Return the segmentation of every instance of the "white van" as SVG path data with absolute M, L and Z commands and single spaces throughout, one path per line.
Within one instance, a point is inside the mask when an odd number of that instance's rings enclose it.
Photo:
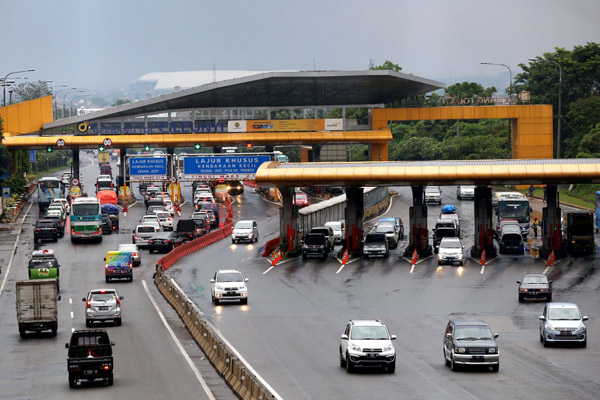
M 331 221 L 325 223 L 324 226 L 333 228 L 332 229 L 334 234 L 335 242 L 337 244 L 344 242 L 346 238 L 346 234 L 345 221 Z

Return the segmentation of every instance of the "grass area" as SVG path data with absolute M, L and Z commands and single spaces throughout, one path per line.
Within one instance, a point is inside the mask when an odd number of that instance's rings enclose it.
M 36 174 L 29 175 L 31 176 L 35 176 L 36 179 L 38 179 L 45 176 L 49 176 L 57 172 L 64 170 L 69 170 L 70 172 L 70 166 L 57 166 L 59 167 L 54 167 L 49 169 L 49 170 L 44 171 L 40 171 Z
M 577 185 L 573 185 L 573 189 L 569 192 L 567 188 L 558 187 L 559 198 L 561 203 L 566 203 L 591 210 L 595 210 L 595 193 L 600 190 L 600 185 L 584 184 Z M 543 188 L 535 187 L 534 196 L 542 198 L 544 197 Z M 528 190 L 516 190 L 527 195 Z

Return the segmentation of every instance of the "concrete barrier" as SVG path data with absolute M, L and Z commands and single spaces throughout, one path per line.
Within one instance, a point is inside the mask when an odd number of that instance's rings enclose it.
M 234 351 L 221 341 L 218 336 L 207 324 L 201 312 L 191 300 L 172 282 L 165 277 L 163 266 L 157 263 L 154 278 L 155 284 L 160 292 L 176 311 L 186 327 L 194 339 L 218 373 L 222 376 L 228 385 L 240 399 L 255 400 L 282 399 L 278 395 L 256 376 L 250 372 L 250 368 L 234 355 Z

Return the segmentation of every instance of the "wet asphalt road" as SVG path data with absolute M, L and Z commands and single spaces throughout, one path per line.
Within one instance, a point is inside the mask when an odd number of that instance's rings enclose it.
M 143 286 L 144 281 L 172 329 L 215 397 L 219 399 L 236 399 L 188 334 L 179 318 L 156 289 L 152 279 L 155 261 L 162 256 L 143 250 L 142 266 L 135 269 L 133 283 L 119 282 L 104 283 L 104 258 L 108 250 L 116 250 L 119 243 L 131 243 L 131 232 L 144 212 L 143 203 L 131 207 L 127 217 L 121 216 L 121 234 L 104 235 L 102 244 L 71 244 L 68 233 L 56 243 L 46 242 L 34 246 L 32 226 L 37 219 L 38 210 L 35 202 L 24 218 L 13 263 L 0 298 L 0 398 L 13 399 L 79 399 L 84 397 L 88 399 L 198 399 L 209 398 L 160 318 Z M 93 327 L 108 329 L 109 337 L 117 343 L 114 349 L 115 374 L 113 387 L 85 383 L 75 390 L 68 387 L 65 344 L 69 339 L 72 329 L 85 329 L 84 304 L 81 300 L 91 288 L 113 287 L 125 298 L 122 302 L 123 322 L 121 327 L 97 324 Z M 26 264 L 33 248 L 53 248 L 61 265 L 61 300 L 59 304 L 59 328 L 57 337 L 31 334 L 27 339 L 20 339 L 15 310 L 15 281 L 27 278 Z M 0 232 L 0 255 L 2 266 L 1 280 L 5 278 L 10 255 L 19 231 L 18 227 L 11 232 Z M 91 164 L 92 155 L 82 154 L 82 169 L 86 193 L 93 195 L 93 186 L 98 173 L 98 163 Z
M 491 261 L 482 269 L 478 260 L 469 259 L 463 267 L 438 266 L 435 257 L 421 259 L 412 272 L 410 262 L 401 256 L 406 240 L 385 259 L 352 259 L 342 270 L 332 251 L 326 261 L 297 258 L 286 260 L 272 269 L 266 260 L 259 256 L 262 245 L 278 233 L 278 209 L 248 191 L 234 204 L 235 218 L 258 219 L 260 239 L 257 244 L 233 244 L 224 240 L 179 261 L 169 272 L 209 318 L 263 377 L 285 399 L 399 398 L 414 399 L 496 399 L 519 398 L 544 399 L 598 399 L 600 394 L 600 320 L 596 311 L 600 305 L 600 276 L 596 273 L 598 256 L 561 260 L 546 270 L 546 262 L 529 254 L 520 257 L 505 255 Z M 554 282 L 554 300 L 575 302 L 590 319 L 587 323 L 589 336 L 588 348 L 544 348 L 539 341 L 539 319 L 545 302 L 518 303 L 516 282 L 525 274 L 546 272 Z M 500 334 L 499 341 L 501 365 L 499 373 L 473 369 L 455 372 L 444 366 L 442 354 L 442 340 L 447 320 L 454 316 L 480 318 L 490 323 L 493 331 Z M 350 375 L 338 364 L 339 338 L 348 319 L 381 319 L 398 338 L 394 343 L 397 351 L 397 368 L 394 375 L 376 370 L 364 370 Z M 215 306 L 211 302 L 209 280 L 217 268 L 239 268 L 249 280 L 249 304 L 245 306 L 233 303 Z M 456 201 L 454 187 L 443 188 L 443 204 L 456 204 L 461 220 L 461 233 L 467 249 L 473 244 L 473 201 Z M 410 204 L 410 188 L 400 187 L 387 216 L 401 216 L 408 230 L 408 208 Z M 428 221 L 431 229 L 440 211 L 440 206 L 429 206 Z M 537 247 L 541 241 L 529 238 L 528 249 Z M 540 201 L 533 201 L 534 210 L 543 207 Z

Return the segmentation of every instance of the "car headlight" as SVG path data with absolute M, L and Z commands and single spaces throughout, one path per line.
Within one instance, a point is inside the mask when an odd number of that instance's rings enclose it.
M 350 344 L 349 347 L 352 350 L 357 352 L 361 352 L 361 347 L 358 345 L 354 344 Z
M 457 349 L 458 353 L 465 353 L 466 351 L 466 349 L 461 347 L 460 347 L 458 348 Z
M 528 289 L 520 289 L 521 292 L 528 292 Z
M 216 289 L 219 290 L 223 290 L 223 286 L 220 285 L 216 285 Z
M 586 329 L 585 325 L 582 322 L 576 329 L 576 331 L 582 331 Z
M 488 348 L 488 353 L 495 354 L 497 350 L 495 347 L 492 347 Z
M 385 352 L 393 351 L 394 349 L 393 345 L 391 344 L 387 345 L 383 348 L 384 353 Z
M 546 322 L 544 326 L 545 329 L 547 330 L 551 330 L 553 331 L 554 329 L 552 325 L 548 322 Z

